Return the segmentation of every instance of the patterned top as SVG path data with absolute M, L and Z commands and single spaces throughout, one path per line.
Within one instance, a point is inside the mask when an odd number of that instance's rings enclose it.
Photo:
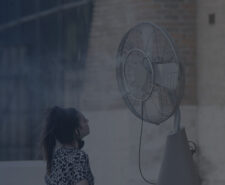
M 46 174 L 45 177 L 45 181 L 47 185 L 74 185 L 80 181 L 85 179 L 87 180 L 89 185 L 94 185 L 94 178 L 93 176 L 90 168 L 88 155 L 82 150 L 70 147 L 70 148 L 62 146 L 63 147 L 61 147 L 54 151 L 52 161 L 52 169 L 50 175 Z

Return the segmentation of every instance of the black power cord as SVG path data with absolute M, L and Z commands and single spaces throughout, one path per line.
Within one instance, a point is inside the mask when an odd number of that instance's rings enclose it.
M 141 169 L 141 146 L 142 140 L 143 126 L 143 109 L 144 103 L 142 102 L 141 110 L 141 114 L 142 120 L 141 129 L 139 143 L 139 157 L 138 162 L 139 160 L 139 171 L 141 176 L 144 181 L 150 184 L 156 185 L 156 182 L 154 182 L 151 180 L 147 180 L 144 176 Z

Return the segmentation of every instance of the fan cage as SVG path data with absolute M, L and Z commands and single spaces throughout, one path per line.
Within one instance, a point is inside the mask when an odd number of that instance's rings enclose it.
M 174 42 L 168 33 L 158 26 L 152 23 L 146 22 L 145 23 L 141 23 L 132 28 L 125 34 L 120 43 L 119 47 L 117 51 L 117 58 L 116 75 L 119 89 L 122 94 L 123 99 L 125 103 L 133 114 L 137 117 L 144 120 L 144 121 L 158 125 L 170 118 L 172 116 L 179 106 L 181 102 L 184 93 L 185 79 L 184 70 L 183 66 L 181 62 L 179 62 L 176 50 L 177 50 L 175 46 Z M 126 87 L 125 80 L 120 80 L 124 78 L 123 73 L 124 73 L 123 68 L 123 63 L 124 56 L 122 55 L 123 49 L 128 37 L 129 37 L 130 33 L 142 26 L 151 26 L 162 34 L 168 42 L 171 48 L 175 58 L 176 63 L 178 66 L 178 86 L 176 90 L 175 91 L 178 98 L 176 100 L 173 108 L 170 113 L 170 114 L 156 118 L 152 118 L 150 119 L 145 117 L 142 117 L 142 114 L 140 108 L 145 105 L 146 101 L 140 101 L 139 104 L 139 111 L 136 110 L 132 104 L 132 100 L 127 93 L 125 87 Z M 152 98 L 151 97 L 152 90 L 151 92 L 148 97 L 148 98 Z M 153 76 L 154 74 L 154 69 L 153 71 Z M 154 85 L 152 91 L 155 87 Z M 154 75 L 152 78 L 154 79 Z M 143 112 L 144 116 L 145 112 Z

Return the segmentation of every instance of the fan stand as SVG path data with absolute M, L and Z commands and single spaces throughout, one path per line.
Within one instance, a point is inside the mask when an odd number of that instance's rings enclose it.
M 117 53 L 117 62 L 118 60 L 116 71 L 118 84 L 124 100 L 129 108 L 136 116 L 142 120 L 139 148 L 139 169 L 143 179 L 149 184 L 166 185 L 200 185 L 200 179 L 196 171 L 187 139 L 185 129 L 180 127 L 180 114 L 179 105 L 183 95 L 184 79 L 183 68 L 178 59 L 173 42 L 168 33 L 158 26 L 152 23 L 141 23 L 132 28 L 125 34 L 120 43 Z M 158 181 L 157 183 L 151 182 L 144 177 L 141 171 L 140 162 L 141 140 L 144 118 L 143 109 L 143 105 L 151 96 L 155 87 L 159 86 L 163 92 L 165 91 L 167 101 L 164 103 L 172 103 L 173 107 L 170 108 L 169 114 L 166 114 L 167 117 L 158 114 L 154 115 L 161 121 L 154 121 L 157 119 L 145 119 L 149 122 L 158 125 L 169 118 L 173 113 L 174 117 L 174 128 L 173 133 L 170 133 L 167 138 L 164 157 L 160 171 Z M 148 69 L 145 71 L 150 72 L 150 77 L 145 80 L 134 79 L 139 73 L 143 71 L 138 69 Z M 135 104 L 129 100 L 133 98 L 135 103 L 137 101 L 142 103 L 141 109 L 141 113 L 135 108 Z M 153 64 L 172 64 L 172 66 L 157 67 Z M 157 97 L 160 102 L 161 97 L 160 92 L 154 92 Z M 163 100 L 158 106 L 164 106 Z M 136 64 L 141 64 L 142 66 L 138 68 Z M 172 111 L 177 107 L 175 114 Z M 132 79 L 128 77 L 132 75 Z M 161 112 L 159 108 L 157 112 Z M 139 88 L 136 93 L 136 88 Z M 129 68 L 131 71 L 129 74 Z M 161 74 L 167 74 L 164 76 Z M 148 85 L 146 88 L 146 82 Z M 133 60 L 128 59 L 133 58 Z
M 175 133 L 179 131 L 180 129 L 180 116 L 181 118 L 180 114 L 181 116 L 180 111 L 180 109 L 179 106 L 175 112 L 174 117 L 174 131 Z
M 179 108 L 178 108 L 175 114 L 174 124 L 175 132 L 170 134 L 167 138 L 165 151 L 163 160 L 159 175 L 158 181 L 157 185 L 200 185 L 200 179 L 199 177 L 193 161 L 192 155 L 190 150 L 189 147 L 186 134 L 185 129 L 184 127 L 180 128 L 180 112 Z

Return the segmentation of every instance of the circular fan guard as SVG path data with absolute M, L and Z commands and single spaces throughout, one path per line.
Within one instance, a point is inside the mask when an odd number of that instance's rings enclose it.
M 175 111 L 179 105 L 183 95 L 184 83 L 184 78 L 182 65 L 178 60 L 174 47 L 174 45 L 169 35 L 159 27 L 151 23 L 141 23 L 130 29 L 125 35 L 121 41 L 117 54 L 117 69 L 116 67 L 118 85 L 125 103 L 129 108 L 137 117 L 150 123 L 159 124 L 168 119 Z M 142 107 L 144 111 L 142 114 Z

